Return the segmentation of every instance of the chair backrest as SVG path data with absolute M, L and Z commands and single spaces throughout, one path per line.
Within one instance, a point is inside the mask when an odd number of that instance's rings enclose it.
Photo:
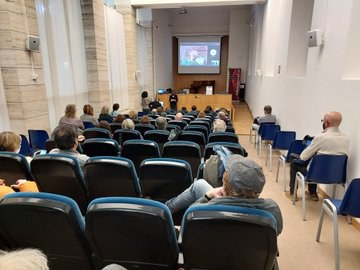
M 263 130 L 266 125 L 275 125 L 275 122 L 262 122 L 264 123 L 260 123 L 258 131 L 258 134 L 261 135 Z
M 275 134 L 274 140 L 272 144 L 273 149 L 286 150 L 288 150 L 291 144 L 291 142 L 295 140 L 296 136 L 296 132 L 294 131 L 277 131 Z
M 206 141 L 207 141 L 208 135 L 209 133 L 207 127 L 200 125 L 189 125 L 184 128 L 184 131 L 197 131 L 203 133 Z
M 111 132 L 113 135 L 115 131 L 119 129 L 122 129 L 122 124 L 120 123 L 111 123 L 110 126 Z
M 244 149 L 239 143 L 225 142 L 214 142 L 206 144 L 204 152 L 204 160 L 206 160 L 212 155 L 216 154 L 213 148 L 216 145 L 221 145 L 227 148 L 234 154 L 238 154 L 244 156 Z
M 183 121 L 174 120 L 170 120 L 168 123 L 172 125 L 174 125 L 178 126 L 182 129 L 186 128 L 184 127 L 187 126 L 187 123 Z
M 152 199 L 159 201 L 164 202 L 179 194 L 191 185 L 193 178 L 192 179 L 191 167 L 189 163 L 183 160 L 164 158 L 151 158 L 143 161 L 140 166 L 140 181 L 143 193 L 144 196 L 148 196 Z
M 302 140 L 293 140 L 291 143 L 287 153 L 286 160 L 288 162 L 289 162 L 291 158 L 291 154 L 293 154 L 300 155 L 303 150 L 304 150 L 306 146 L 303 142 Z
M 50 138 L 46 140 L 45 145 L 46 152 L 49 153 L 51 150 L 56 148 L 56 143 L 54 139 Z
M 115 156 L 115 157 L 119 155 L 119 147 L 118 143 L 114 140 L 113 139 L 97 138 L 93 138 L 91 139 L 86 139 L 82 146 L 83 152 L 83 153 L 90 157 L 99 156 Z
M 150 130 L 145 132 L 144 137 L 145 140 L 149 140 L 157 142 L 159 145 L 159 143 L 163 144 L 167 142 L 170 134 L 171 133 L 167 130 Z
M 234 133 L 235 133 L 235 130 L 233 126 L 229 125 L 228 124 L 225 131 L 227 132 Z
M 229 142 L 238 143 L 238 137 L 236 134 L 229 132 L 212 132 L 214 133 L 210 133 L 208 139 L 208 143 L 217 142 Z
M 137 197 L 141 196 L 141 191 L 138 177 L 136 173 L 134 165 L 132 161 L 128 159 L 120 157 L 108 157 L 102 156 L 100 157 L 94 157 L 89 159 L 84 166 L 84 174 L 89 192 L 90 199 L 93 199 L 101 197 L 120 196 L 130 196 Z
M 136 130 L 126 129 L 119 129 L 115 131 L 113 135 L 113 139 L 118 142 L 119 145 L 123 145 L 127 140 L 140 139 L 141 139 L 141 134 L 140 132 Z
M 83 136 L 86 138 L 84 139 L 99 138 L 105 138 L 109 139 L 111 138 L 111 134 L 110 131 L 107 130 L 102 128 L 89 128 L 85 130 L 84 129 Z
M 136 171 L 139 175 L 139 170 L 141 162 L 146 159 L 149 158 L 158 158 L 161 156 L 158 144 L 155 142 L 147 140 L 127 140 L 123 145 L 121 153 L 121 156 L 129 159 L 134 163 Z
M 319 183 L 326 184 L 344 184 L 346 181 L 347 162 L 348 158 L 346 155 L 327 155 L 317 154 L 312 158 L 310 163 L 308 172 L 305 177 L 306 181 Z
M 29 129 L 28 132 L 30 142 L 30 146 L 34 149 L 41 149 L 45 150 L 45 143 L 48 138 L 49 138 L 48 134 L 46 130 L 37 130 Z
M 181 227 L 182 231 L 182 244 L 184 259 L 185 269 L 211 269 L 215 270 L 228 269 L 238 269 L 257 270 L 264 269 L 268 270 L 273 269 L 274 262 L 277 254 L 277 244 L 276 221 L 274 217 L 269 213 L 262 210 L 235 206 L 213 205 L 200 205 L 190 207 L 185 213 Z
M 271 124 L 269 125 L 264 125 L 264 126 L 261 133 L 260 134 L 262 140 L 264 140 L 273 141 L 275 137 L 276 132 L 280 131 L 280 125 Z
M 184 131 L 178 136 L 177 140 L 193 142 L 198 144 L 200 146 L 204 147 L 206 143 L 206 140 L 204 134 L 198 131 L 190 131 L 186 130 L 188 131 Z
M 93 123 L 89 121 L 83 121 L 84 127 L 84 129 L 93 128 L 95 127 Z
M 11 249 L 31 247 L 40 249 L 46 254 L 49 264 L 49 268 L 53 270 L 74 269 L 94 269 L 91 260 L 92 251 L 89 243 L 85 235 L 85 227 L 84 220 L 76 203 L 70 198 L 63 196 L 41 192 L 40 193 L 24 192 L 19 192 L 6 195 L 1 202 L 0 207 L 0 231 L 2 236 L 10 246 Z
M 360 202 L 360 178 L 356 178 L 358 179 L 353 179 L 347 189 L 339 209 L 340 214 L 347 215 L 354 217 L 360 217 L 360 206 L 359 208 Z
M 140 135 L 144 136 L 145 132 L 149 130 L 153 130 L 156 128 L 151 124 L 143 124 L 139 123 L 141 124 L 136 124 L 135 126 L 135 130 L 137 130 L 142 134 Z
M 102 267 L 111 263 L 115 263 L 123 266 L 129 269 L 177 269 L 178 252 L 177 239 L 170 211 L 164 204 L 154 201 L 138 198 L 114 197 L 112 198 L 103 198 L 97 199 L 91 202 L 86 217 L 86 232 L 95 252 L 95 256 L 99 258 Z
M 192 176 L 195 177 L 197 174 L 198 168 L 201 162 L 202 152 L 201 154 L 200 146 L 196 143 L 188 141 L 170 141 L 172 142 L 168 142 L 164 145 L 163 152 L 162 156 L 165 158 L 172 158 L 184 160 L 188 162 L 190 164 L 192 172 Z
M 29 143 L 28 140 L 25 135 L 21 134 L 20 133 L 21 139 L 21 145 L 19 153 L 25 156 L 31 156 L 31 158 L 34 154 L 34 149 L 31 148 Z
M 201 125 L 206 127 L 208 131 L 209 132 L 210 132 L 210 128 L 211 124 L 208 121 L 204 120 L 196 120 L 196 119 L 189 124 L 191 125 Z
M 83 214 L 86 212 L 88 201 L 87 189 L 79 163 L 77 159 L 69 155 L 57 154 L 47 154 L 34 157 L 31 163 L 31 171 L 40 191 L 68 196 L 69 197 L 76 201 Z
M 0 179 L 4 179 L 7 186 L 15 184 L 18 179 L 23 179 L 32 180 L 33 178 L 30 171 L 29 163 L 23 155 L 15 153 L 9 152 L 0 152 Z

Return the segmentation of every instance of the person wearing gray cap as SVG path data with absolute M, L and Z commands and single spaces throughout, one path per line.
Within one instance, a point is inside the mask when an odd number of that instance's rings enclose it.
M 259 209 L 267 211 L 273 215 L 277 222 L 277 232 L 278 236 L 282 232 L 283 224 L 282 215 L 279 207 L 276 202 L 271 199 L 266 199 L 258 198 L 263 189 L 265 182 L 265 177 L 262 170 L 262 167 L 255 162 L 240 155 L 234 154 L 229 157 L 226 164 L 227 168 L 223 176 L 223 186 L 214 189 L 206 180 L 200 179 L 196 181 L 187 189 L 179 195 L 166 202 L 166 203 L 172 214 L 193 204 L 199 204 L 204 203 L 216 205 L 217 204 L 239 206 Z

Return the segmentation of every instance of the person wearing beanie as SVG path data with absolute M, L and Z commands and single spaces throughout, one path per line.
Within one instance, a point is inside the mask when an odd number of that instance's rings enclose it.
M 277 234 L 279 235 L 283 228 L 283 224 L 282 215 L 279 207 L 276 202 L 271 199 L 258 198 L 265 184 L 265 177 L 262 170 L 262 167 L 255 162 L 240 155 L 234 154 L 229 157 L 226 163 L 226 170 L 223 176 L 223 186 L 214 189 L 205 179 L 200 179 L 196 181 L 187 189 L 179 195 L 166 202 L 166 204 L 172 213 L 173 213 L 186 208 L 193 204 L 201 204 L 205 203 L 213 205 L 228 205 L 245 207 L 258 209 L 267 211 L 273 215 L 277 222 Z

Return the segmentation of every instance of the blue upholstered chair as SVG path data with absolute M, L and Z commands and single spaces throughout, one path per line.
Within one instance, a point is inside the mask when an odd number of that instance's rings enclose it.
M 99 138 L 103 138 L 110 139 L 111 137 L 111 132 L 103 128 L 89 128 L 85 130 L 84 129 L 83 136 L 86 138 L 84 139 Z
M 156 142 L 159 146 L 160 151 L 162 154 L 163 146 L 167 141 L 168 143 L 168 138 L 170 134 L 171 133 L 167 130 L 150 130 L 145 132 L 144 139 Z
M 213 132 L 215 133 L 210 133 L 208 137 L 208 143 L 217 142 L 229 142 L 238 143 L 238 137 L 235 133 L 227 132 Z
M 206 139 L 203 133 L 198 131 L 188 130 L 184 130 L 186 131 L 182 131 L 180 135 L 178 136 L 177 140 L 193 142 L 199 145 L 201 150 L 201 152 L 202 154 L 206 143 Z
M 116 129 L 113 135 L 113 139 L 118 142 L 118 144 L 122 146 L 127 140 L 140 139 L 142 139 L 141 133 L 140 132 L 136 130 L 126 129 Z
M 59 195 L 47 193 L 18 192 L 6 195 L 2 200 L 0 204 L 0 231 L 1 235 L 6 241 L 11 249 L 28 248 L 37 248 L 41 250 L 46 254 L 49 264 L 51 270 L 95 269 L 92 263 L 92 250 L 88 241 L 85 235 L 85 224 L 80 210 L 75 201 L 67 197 Z
M 140 170 L 139 174 L 142 190 L 145 197 L 147 196 L 154 200 L 164 202 L 178 195 L 191 185 L 193 181 L 190 163 L 183 160 L 167 158 L 150 158 L 143 161 L 140 166 Z
M 303 142 L 302 140 L 293 140 L 291 143 L 289 148 L 286 154 L 284 153 L 280 154 L 278 158 L 278 164 L 276 176 L 276 182 L 278 182 L 279 172 L 280 166 L 281 164 L 283 168 L 284 182 L 284 193 L 286 190 L 286 163 L 289 163 L 292 157 L 292 155 L 300 155 L 303 150 L 304 150 L 306 146 Z
M 184 131 L 197 131 L 203 133 L 205 138 L 205 142 L 207 142 L 207 140 L 209 132 L 207 128 L 207 127 L 200 125 L 189 125 L 184 128 Z
M 84 129 L 93 128 L 95 127 L 93 123 L 89 121 L 83 121 L 84 127 Z
M 91 158 L 87 161 L 84 167 L 84 174 L 89 192 L 90 199 L 93 199 L 101 197 L 119 196 L 140 197 L 141 195 L 141 191 L 138 177 L 136 173 L 134 165 L 132 161 L 128 159 L 120 157 L 114 157 L 100 156 Z
M 120 123 L 110 123 L 112 124 L 108 124 L 110 125 L 111 132 L 113 135 L 115 131 L 119 129 L 122 129 L 122 124 Z
M 212 155 L 216 154 L 213 148 L 216 145 L 221 145 L 227 148 L 234 154 L 238 154 L 246 157 L 244 149 L 239 143 L 227 142 L 213 142 L 211 143 L 206 144 L 204 152 L 204 161 L 205 161 Z
M 98 138 L 97 138 L 86 139 L 82 146 L 83 152 L 85 154 L 90 157 L 99 156 L 118 156 L 120 150 L 117 141 L 113 140 L 114 139 Z
M 140 135 L 144 136 L 145 132 L 150 130 L 154 130 L 156 128 L 151 124 L 142 124 L 140 123 L 135 125 L 135 130 L 137 130 L 142 134 Z
M 266 166 L 269 157 L 269 167 L 270 173 L 272 170 L 272 154 L 273 150 L 288 150 L 291 144 L 291 142 L 295 140 L 296 136 L 296 132 L 294 131 L 276 131 L 274 139 L 272 143 L 268 144 L 268 150 L 266 157 Z
M 197 174 L 198 168 L 201 162 L 202 154 L 200 147 L 197 143 L 192 142 L 188 141 L 170 141 L 172 142 L 167 142 L 164 146 L 162 157 L 167 158 L 172 158 L 179 159 L 187 161 L 190 165 L 192 170 L 192 175 L 194 178 Z
M 342 200 L 332 199 L 325 199 L 322 206 L 316 239 L 316 241 L 320 242 L 320 236 L 323 222 L 324 214 L 328 214 L 332 219 L 333 224 L 334 228 L 334 247 L 335 255 L 334 253 L 335 261 L 335 269 L 340 270 L 339 242 L 338 231 L 338 215 L 348 215 L 351 224 L 351 217 L 355 217 L 360 218 L 360 178 L 356 179 L 353 179 L 347 189 L 343 199 Z
M 269 270 L 276 266 L 277 246 L 277 238 L 276 221 L 272 214 L 262 210 L 257 209 L 233 206 L 217 205 L 205 205 L 193 205 L 186 211 L 181 225 L 182 245 L 185 269 L 211 269 L 215 270 L 230 269 L 239 269 L 256 270 L 265 269 Z
M 47 154 L 34 157 L 31 163 L 31 171 L 40 191 L 62 195 L 69 197 L 76 201 L 82 213 L 85 214 L 88 202 L 88 190 L 78 161 L 74 156 L 59 154 Z
M 183 130 L 186 125 L 187 127 L 187 123 L 185 121 L 171 120 L 167 123 L 169 124 L 178 126 Z
M 140 198 L 114 197 L 96 199 L 90 203 L 86 217 L 86 232 L 94 250 L 101 263 L 100 267 L 113 263 L 119 264 L 129 269 L 141 269 L 145 270 L 150 269 L 177 269 L 178 251 L 177 239 L 170 211 L 164 204 L 154 201 Z
M 29 143 L 28 140 L 25 135 L 21 134 L 20 133 L 21 139 L 21 145 L 19 153 L 25 156 L 30 156 L 31 158 L 34 154 L 34 149 L 31 148 Z
M 257 146 L 257 147 L 259 158 L 261 157 L 261 150 L 262 142 L 263 140 L 268 141 L 273 141 L 275 137 L 276 132 L 280 131 L 280 125 L 270 124 L 266 124 L 261 126 L 263 127 L 260 132 L 260 128 L 259 130 Z
M 15 183 L 18 179 L 24 179 L 31 180 L 33 179 L 28 162 L 24 156 L 20 154 L 9 152 L 0 152 L 0 178 L 5 180 L 6 185 L 10 186 Z
M 37 130 L 29 129 L 28 132 L 29 137 L 30 145 L 33 149 L 40 150 L 45 150 L 45 143 L 46 141 L 49 137 L 47 131 L 43 130 Z
M 294 190 L 293 199 L 293 204 L 295 204 L 295 200 L 297 191 L 298 184 L 300 184 L 302 191 L 302 198 L 303 220 L 306 221 L 306 211 L 305 188 L 305 183 L 326 184 L 330 184 L 334 185 L 332 197 L 334 197 L 336 190 L 336 185 L 341 184 L 346 184 L 346 179 L 347 163 L 348 157 L 345 155 L 326 155 L 318 154 L 313 157 L 310 163 L 308 171 L 305 177 L 301 172 L 297 172 Z

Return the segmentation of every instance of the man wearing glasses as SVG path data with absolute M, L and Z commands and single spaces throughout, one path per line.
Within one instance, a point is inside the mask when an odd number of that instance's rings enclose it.
M 341 123 L 342 119 L 341 113 L 337 112 L 327 112 L 322 120 L 323 132 L 319 134 L 313 139 L 308 147 L 302 152 L 300 156 L 300 160 L 305 162 L 299 162 L 299 160 L 295 160 L 291 161 L 290 168 L 290 192 L 286 192 L 286 196 L 291 200 L 293 195 L 296 175 L 299 170 L 304 176 L 307 172 L 307 168 L 308 162 L 313 156 L 317 154 L 340 155 L 349 155 L 350 147 L 350 141 L 348 136 L 340 131 L 339 127 Z M 317 184 L 308 184 L 308 190 L 310 194 L 310 198 L 315 201 L 318 201 L 317 188 Z

